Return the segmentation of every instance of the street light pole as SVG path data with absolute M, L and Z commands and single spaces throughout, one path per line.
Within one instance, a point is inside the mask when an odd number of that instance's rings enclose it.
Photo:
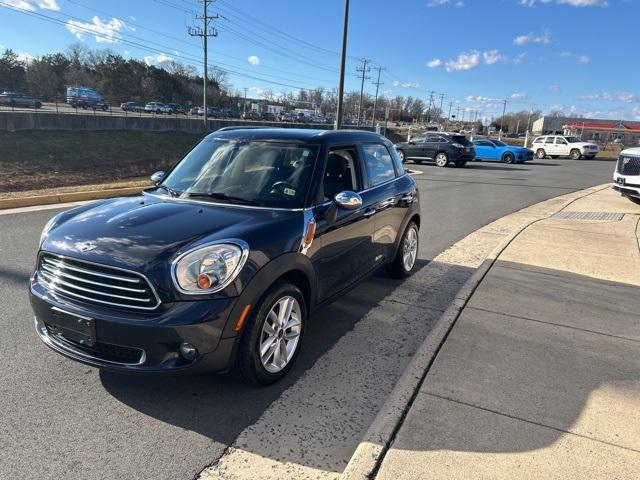
M 344 89 L 345 69 L 347 45 L 348 29 L 349 5 L 349 0 L 345 0 L 344 17 L 343 34 L 342 43 L 341 60 L 339 84 L 335 129 L 340 129 L 342 125 L 343 115 L 343 103 Z

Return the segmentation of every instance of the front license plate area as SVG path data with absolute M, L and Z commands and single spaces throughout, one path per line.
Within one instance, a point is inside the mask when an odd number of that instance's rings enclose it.
M 61 310 L 53 308 L 51 312 L 52 314 L 50 318 L 47 322 L 49 329 L 52 334 L 60 336 L 67 340 L 89 346 L 94 346 L 96 342 L 95 324 L 95 320 L 87 317 L 79 317 Z
M 617 183 L 620 185 L 625 185 L 625 179 L 622 177 L 618 177 L 617 179 Z

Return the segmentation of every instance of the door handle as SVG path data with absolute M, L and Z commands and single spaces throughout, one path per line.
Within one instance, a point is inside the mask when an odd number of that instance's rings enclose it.
M 409 194 L 406 194 L 401 197 L 401 201 L 406 202 L 413 202 L 414 198 L 414 195 L 411 193 L 407 193 Z
M 364 217 L 368 218 L 374 215 L 378 211 L 374 208 L 370 208 L 366 210 L 363 215 Z
M 383 201 L 378 204 L 378 208 L 382 209 L 392 205 L 395 203 L 395 198 L 390 198 Z

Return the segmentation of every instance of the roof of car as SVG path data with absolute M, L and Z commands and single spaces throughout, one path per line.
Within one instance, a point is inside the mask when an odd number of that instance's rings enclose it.
M 358 130 L 324 130 L 318 129 L 247 127 L 240 126 L 238 127 L 227 127 L 211 133 L 206 138 L 240 139 L 253 140 L 270 140 L 293 141 L 310 144 L 330 144 L 348 142 L 361 142 L 387 140 L 383 137 L 373 132 Z

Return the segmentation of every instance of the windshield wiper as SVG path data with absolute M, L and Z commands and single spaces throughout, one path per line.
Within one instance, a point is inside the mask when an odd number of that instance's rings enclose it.
M 163 189 L 167 191 L 172 197 L 179 197 L 181 194 L 181 192 L 179 192 L 163 184 L 157 186 L 158 189 Z
M 240 197 L 232 196 L 225 193 L 215 192 L 211 192 L 209 193 L 189 193 L 188 196 L 191 197 L 200 197 L 211 198 L 217 200 L 221 200 L 226 201 L 231 203 L 235 202 L 247 205 L 257 206 L 261 206 L 260 203 L 253 200 L 247 199 Z

